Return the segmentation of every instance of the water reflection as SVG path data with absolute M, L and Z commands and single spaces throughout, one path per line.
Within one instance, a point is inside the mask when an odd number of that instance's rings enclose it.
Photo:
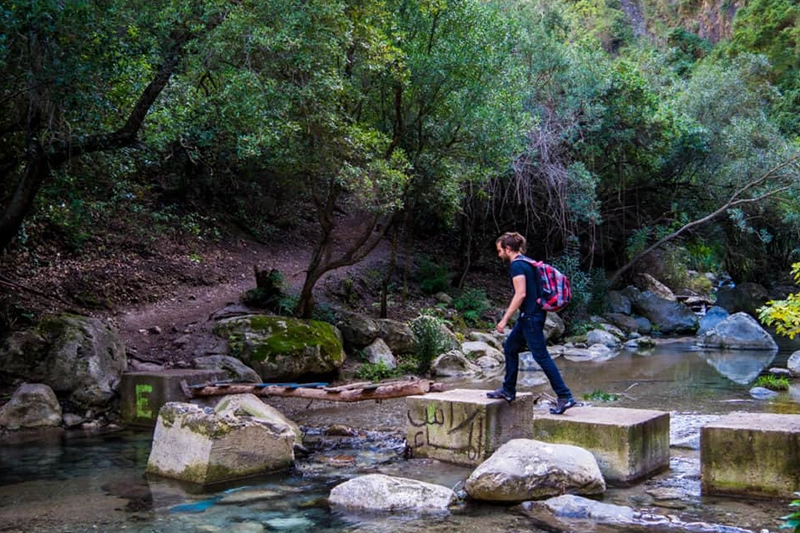
M 710 351 L 704 350 L 696 353 L 721 374 L 737 384 L 746 385 L 751 383 L 775 360 L 776 352 L 746 350 L 736 351 Z

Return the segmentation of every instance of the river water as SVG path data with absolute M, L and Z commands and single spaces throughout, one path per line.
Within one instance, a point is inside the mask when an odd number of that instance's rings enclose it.
M 279 398 L 269 402 L 303 426 L 311 455 L 299 459 L 291 471 L 205 488 L 144 476 L 151 443 L 151 431 L 126 429 L 99 434 L 68 433 L 21 444 L 0 446 L 0 532 L 80 533 L 87 532 L 177 533 L 182 532 L 262 533 L 275 531 L 422 532 L 454 531 L 484 533 L 519 531 L 541 532 L 515 507 L 467 503 L 445 516 L 374 516 L 331 512 L 325 499 L 333 486 L 356 475 L 377 472 L 423 480 L 458 489 L 472 470 L 425 459 L 403 459 L 406 407 L 403 399 L 347 404 Z M 602 501 L 681 520 L 764 531 L 776 532 L 789 510 L 788 501 L 717 498 L 700 495 L 699 428 L 729 411 L 800 414 L 800 384 L 770 400 L 757 400 L 748 394 L 754 379 L 768 367 L 785 367 L 790 350 L 783 349 L 775 357 L 758 353 L 698 351 L 689 340 L 675 339 L 651 349 L 625 352 L 605 362 L 571 361 L 560 356 L 556 361 L 577 399 L 599 392 L 619 395 L 617 401 L 583 400 L 592 405 L 665 410 L 671 413 L 671 462 L 669 470 L 631 487 L 610 487 Z M 448 388 L 494 389 L 500 384 L 501 374 L 479 380 L 458 379 L 446 382 Z M 519 390 L 552 393 L 540 372 L 521 372 Z

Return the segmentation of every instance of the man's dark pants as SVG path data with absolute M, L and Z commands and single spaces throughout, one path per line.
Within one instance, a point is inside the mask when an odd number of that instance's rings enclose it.
M 572 398 L 571 392 L 564 382 L 559 371 L 548 352 L 544 332 L 545 315 L 531 317 L 523 316 L 518 319 L 504 344 L 505 358 L 505 377 L 503 385 L 503 390 L 515 397 L 519 366 L 519 353 L 527 346 L 530 350 L 535 360 L 541 367 L 549 381 L 554 391 L 559 398 Z

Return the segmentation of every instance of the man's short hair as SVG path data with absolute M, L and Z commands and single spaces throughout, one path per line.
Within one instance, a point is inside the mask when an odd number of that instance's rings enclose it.
M 524 253 L 526 249 L 526 238 L 517 232 L 507 232 L 498 237 L 495 244 L 499 243 L 504 248 L 517 252 Z

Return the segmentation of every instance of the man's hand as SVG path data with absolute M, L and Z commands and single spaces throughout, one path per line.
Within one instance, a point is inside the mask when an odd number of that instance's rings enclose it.
M 506 326 L 508 322 L 504 319 L 503 318 L 496 326 L 496 331 L 501 334 L 503 334 Z

